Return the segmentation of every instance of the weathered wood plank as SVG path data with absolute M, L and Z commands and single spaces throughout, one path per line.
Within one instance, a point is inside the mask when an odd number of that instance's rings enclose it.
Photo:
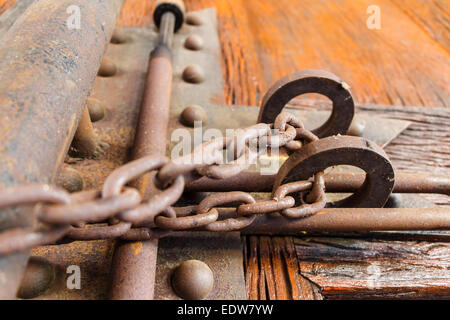
M 364 240 L 363 239 L 323 238 L 295 238 L 294 242 L 303 276 L 320 287 L 322 295 L 327 299 L 342 298 L 408 298 L 414 299 L 423 298 L 450 298 L 450 243 L 442 243 L 402 241 Z
M 247 250 L 243 253 L 246 254 L 245 262 L 246 278 L 249 299 L 268 300 L 317 300 L 322 299 L 319 288 L 305 277 L 301 275 L 293 242 L 292 237 L 283 237 L 251 236 L 245 238 Z
M 449 97 L 450 63 L 448 45 L 450 34 L 448 0 L 380 0 L 376 2 L 381 10 L 381 30 L 369 30 L 365 24 L 369 16 L 366 11 L 369 6 L 375 4 L 372 0 L 276 0 L 253 1 L 241 0 L 185 0 L 187 10 L 193 10 L 216 6 L 218 13 L 225 85 L 225 100 L 228 104 L 257 105 L 264 93 L 275 80 L 295 70 L 316 68 L 328 70 L 338 75 L 352 86 L 356 101 L 366 104 L 413 105 L 449 107 Z M 119 23 L 128 26 L 150 26 L 153 1 L 127 0 L 124 7 Z

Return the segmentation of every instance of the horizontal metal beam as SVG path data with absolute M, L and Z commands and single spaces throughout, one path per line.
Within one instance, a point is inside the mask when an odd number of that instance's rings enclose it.
M 243 172 L 238 175 L 227 179 L 218 180 L 205 177 L 194 181 L 187 184 L 186 191 L 209 192 L 243 191 L 248 192 L 271 192 L 276 175 L 263 175 L 258 172 Z M 393 193 L 433 193 L 450 195 L 450 177 L 440 176 L 424 173 L 410 173 L 396 172 Z M 327 173 L 324 177 L 326 189 L 327 192 L 343 192 L 345 193 L 357 191 L 363 184 L 365 177 L 365 173 Z
M 264 215 L 258 216 L 250 226 L 242 230 L 242 234 L 260 234 L 293 235 L 298 234 L 304 231 L 311 232 L 355 232 L 378 231 L 429 230 L 450 230 L 450 208 L 374 208 L 327 208 L 320 211 L 313 216 L 302 219 L 288 219 L 281 216 L 274 216 Z

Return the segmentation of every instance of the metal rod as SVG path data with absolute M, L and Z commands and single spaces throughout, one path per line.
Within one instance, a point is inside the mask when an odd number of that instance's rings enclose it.
M 167 12 L 162 15 L 160 28 L 159 29 L 159 44 L 165 46 L 169 48 L 172 48 L 173 39 L 175 24 L 175 17 L 173 13 L 171 12 Z
M 149 155 L 165 155 L 169 114 L 170 99 L 172 82 L 172 65 L 170 48 L 174 31 L 174 16 L 170 11 L 163 15 L 160 28 L 161 32 L 158 46 L 152 51 L 149 63 L 144 98 L 139 117 L 138 126 L 134 143 L 132 158 L 137 159 Z M 118 243 L 113 257 L 112 282 L 110 293 L 110 298 L 120 300 L 153 300 L 158 240 L 135 242 L 122 242 Z M 148 183 L 149 180 L 154 179 L 154 173 L 149 173 L 137 180 L 134 186 L 138 188 L 144 199 L 160 191 L 153 187 L 154 183 Z
M 322 210 L 315 215 L 304 219 L 288 219 L 281 216 L 270 216 L 266 215 L 258 216 L 250 226 L 242 230 L 242 234 L 297 234 L 303 231 L 332 232 L 355 232 L 378 231 L 429 230 L 450 230 L 450 209 L 446 208 L 429 208 L 423 209 L 411 208 L 327 208 Z
M 204 178 L 188 183 L 186 187 L 186 191 L 211 192 L 242 191 L 251 192 L 271 192 L 276 175 L 262 175 L 257 172 L 244 172 L 231 178 L 220 180 Z M 440 176 L 422 173 L 407 173 L 397 172 L 395 175 L 394 193 L 433 193 L 450 195 L 450 177 Z M 365 173 L 327 173 L 324 177 L 327 192 L 354 192 L 360 188 L 364 181 L 365 177 Z
M 0 186 L 5 187 L 29 183 L 51 183 L 55 177 L 65 157 L 79 120 L 106 47 L 112 34 L 123 0 L 102 1 L 80 0 L 43 0 L 33 2 L 2 38 L 0 53 Z M 14 299 L 28 259 L 29 251 L 0 258 L 0 299 Z M 30 208 L 21 208 L 1 211 L 0 232 L 7 229 L 32 226 L 34 218 Z M 67 8 L 74 5 L 83 8 L 80 27 L 68 25 Z

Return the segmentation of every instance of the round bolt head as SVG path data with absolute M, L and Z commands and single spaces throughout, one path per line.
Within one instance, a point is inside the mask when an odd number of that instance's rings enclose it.
M 111 39 L 111 43 L 116 44 L 122 44 L 126 42 L 127 42 L 128 38 L 126 33 L 122 29 L 118 28 L 119 29 L 115 29 Z
M 198 35 L 191 35 L 187 37 L 184 44 L 186 49 L 193 50 L 201 50 L 203 47 L 203 39 Z
M 189 261 L 182 262 L 175 270 L 172 277 L 172 285 L 177 295 L 184 299 L 191 300 L 200 300 L 206 298 L 213 288 L 214 280 L 214 275 L 208 265 L 201 261 L 195 260 L 187 260 Z
M 197 84 L 203 82 L 205 77 L 204 78 L 204 73 L 201 67 L 197 65 L 188 65 L 184 70 L 182 76 L 183 80 L 189 83 L 192 83 Z
M 87 99 L 87 105 L 90 117 L 92 122 L 95 122 L 100 120 L 104 118 L 105 114 L 105 108 L 103 104 L 100 100 L 91 97 Z
M 108 58 L 103 58 L 101 65 L 98 72 L 98 75 L 102 77 L 109 77 L 114 76 L 117 72 L 117 67 L 113 60 L 112 60 Z
M 194 127 L 195 121 L 202 121 L 202 124 L 206 123 L 207 117 L 205 110 L 200 106 L 196 105 L 192 105 L 187 107 L 182 111 L 180 119 L 180 122 L 185 125 L 190 127 Z
M 193 13 L 188 13 L 186 17 L 186 23 L 190 25 L 197 26 L 202 25 L 203 23 L 203 22 L 199 16 L 197 14 Z
M 18 297 L 24 299 L 29 299 L 34 298 L 40 295 L 49 288 L 52 284 L 55 278 L 55 268 L 49 261 L 44 258 L 40 257 L 30 257 L 23 277 L 21 283 L 20 287 L 17 294 Z
M 82 190 L 84 186 L 84 182 L 80 172 L 72 168 L 68 167 L 63 167 L 58 177 L 57 178 L 57 185 L 61 186 L 62 187 L 67 191 L 71 193 L 76 192 L 78 192 Z

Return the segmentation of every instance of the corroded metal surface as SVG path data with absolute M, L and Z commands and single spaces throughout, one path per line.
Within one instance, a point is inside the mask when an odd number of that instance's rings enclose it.
M 239 233 L 216 234 L 207 232 L 181 232 L 159 240 L 158 261 L 156 275 L 155 300 L 181 299 L 174 291 L 171 284 L 171 279 L 172 273 L 179 264 L 187 260 L 195 259 L 206 263 L 212 270 L 214 277 L 214 285 L 212 291 L 205 299 L 217 300 L 226 299 L 246 299 L 245 281 L 244 276 L 243 267 L 242 246 Z
M 246 171 L 237 176 L 225 179 L 220 181 L 206 177 L 187 183 L 186 190 L 200 192 L 213 192 L 236 191 L 259 192 L 271 192 L 276 175 L 263 175 L 258 172 L 250 171 Z M 395 193 L 428 193 L 445 194 L 449 195 L 450 191 L 450 178 L 431 174 L 396 172 L 394 186 L 392 191 Z M 358 172 L 328 172 L 324 175 L 326 190 L 329 192 L 354 192 L 360 188 L 364 182 L 366 174 Z
M 54 178 L 66 154 L 84 104 L 89 93 L 103 54 L 114 27 L 122 2 L 121 0 L 110 1 L 66 0 L 56 2 L 47 0 L 33 3 L 2 38 L 0 51 L 0 134 L 2 138 L 0 145 L 0 181 L 3 186 L 11 186 L 19 183 L 34 182 L 49 183 Z M 5 276 L 0 277 L 1 298 L 13 298 L 27 258 L 27 252 L 0 259 L 0 270 Z M 1 215 L 0 229 L 29 225 L 33 222 L 29 210 L 24 209 L 3 211 Z M 76 31 L 67 29 L 66 23 L 68 16 L 66 10 L 71 5 L 77 5 L 84 8 L 85 14 L 81 16 L 82 28 Z
M 253 224 L 242 231 L 243 234 L 289 234 L 294 235 L 306 231 L 344 232 L 367 231 L 385 231 L 408 230 L 434 230 L 447 229 L 450 224 L 450 216 L 447 208 L 393 208 L 389 209 L 381 208 L 325 208 L 313 216 L 305 219 L 292 220 L 280 217 L 259 216 Z
M 365 181 L 361 187 L 353 195 L 346 199 L 334 204 L 341 207 L 354 207 L 373 208 L 382 207 L 386 202 L 393 189 L 394 183 L 394 170 L 386 154 L 380 147 L 373 143 L 358 137 L 342 136 L 332 136 L 316 141 L 310 143 L 300 150 L 292 154 L 280 169 L 274 182 L 273 191 L 275 191 L 283 182 L 309 179 L 315 173 L 320 172 L 330 167 L 340 165 L 351 165 L 363 169 L 366 173 Z
M 329 72 L 321 70 L 304 70 L 287 75 L 273 84 L 266 93 L 259 111 L 258 122 L 263 122 L 268 123 L 272 122 L 290 100 L 302 94 L 309 93 L 318 93 L 327 96 L 333 103 L 333 109 L 331 114 L 327 121 L 319 127 L 313 130 L 314 134 L 321 138 L 334 135 L 347 133 L 354 116 L 354 104 L 353 99 L 349 90 L 349 86 L 335 75 Z
M 158 44 L 151 54 L 148 68 L 143 102 L 140 110 L 138 124 L 132 154 L 132 158 L 136 160 L 148 156 L 164 156 L 166 152 L 166 145 L 173 72 L 172 63 L 172 45 L 174 33 L 184 24 L 184 5 L 182 1 L 173 2 L 161 1 L 156 4 L 154 15 L 154 21 L 159 30 Z M 153 300 L 158 240 L 152 239 L 141 242 L 118 242 L 113 259 L 113 275 L 110 293 L 111 299 L 130 300 L 136 299 L 147 300 Z M 148 181 L 154 180 L 154 174 L 148 173 L 139 178 L 134 184 L 140 192 L 144 199 L 165 193 Z
M 15 1 L 14 5 L 6 11 L 1 14 L 0 17 L 0 38 L 5 34 L 14 23 L 20 15 L 22 15 L 25 11 L 34 1 L 35 0 L 23 0 L 19 1 Z

